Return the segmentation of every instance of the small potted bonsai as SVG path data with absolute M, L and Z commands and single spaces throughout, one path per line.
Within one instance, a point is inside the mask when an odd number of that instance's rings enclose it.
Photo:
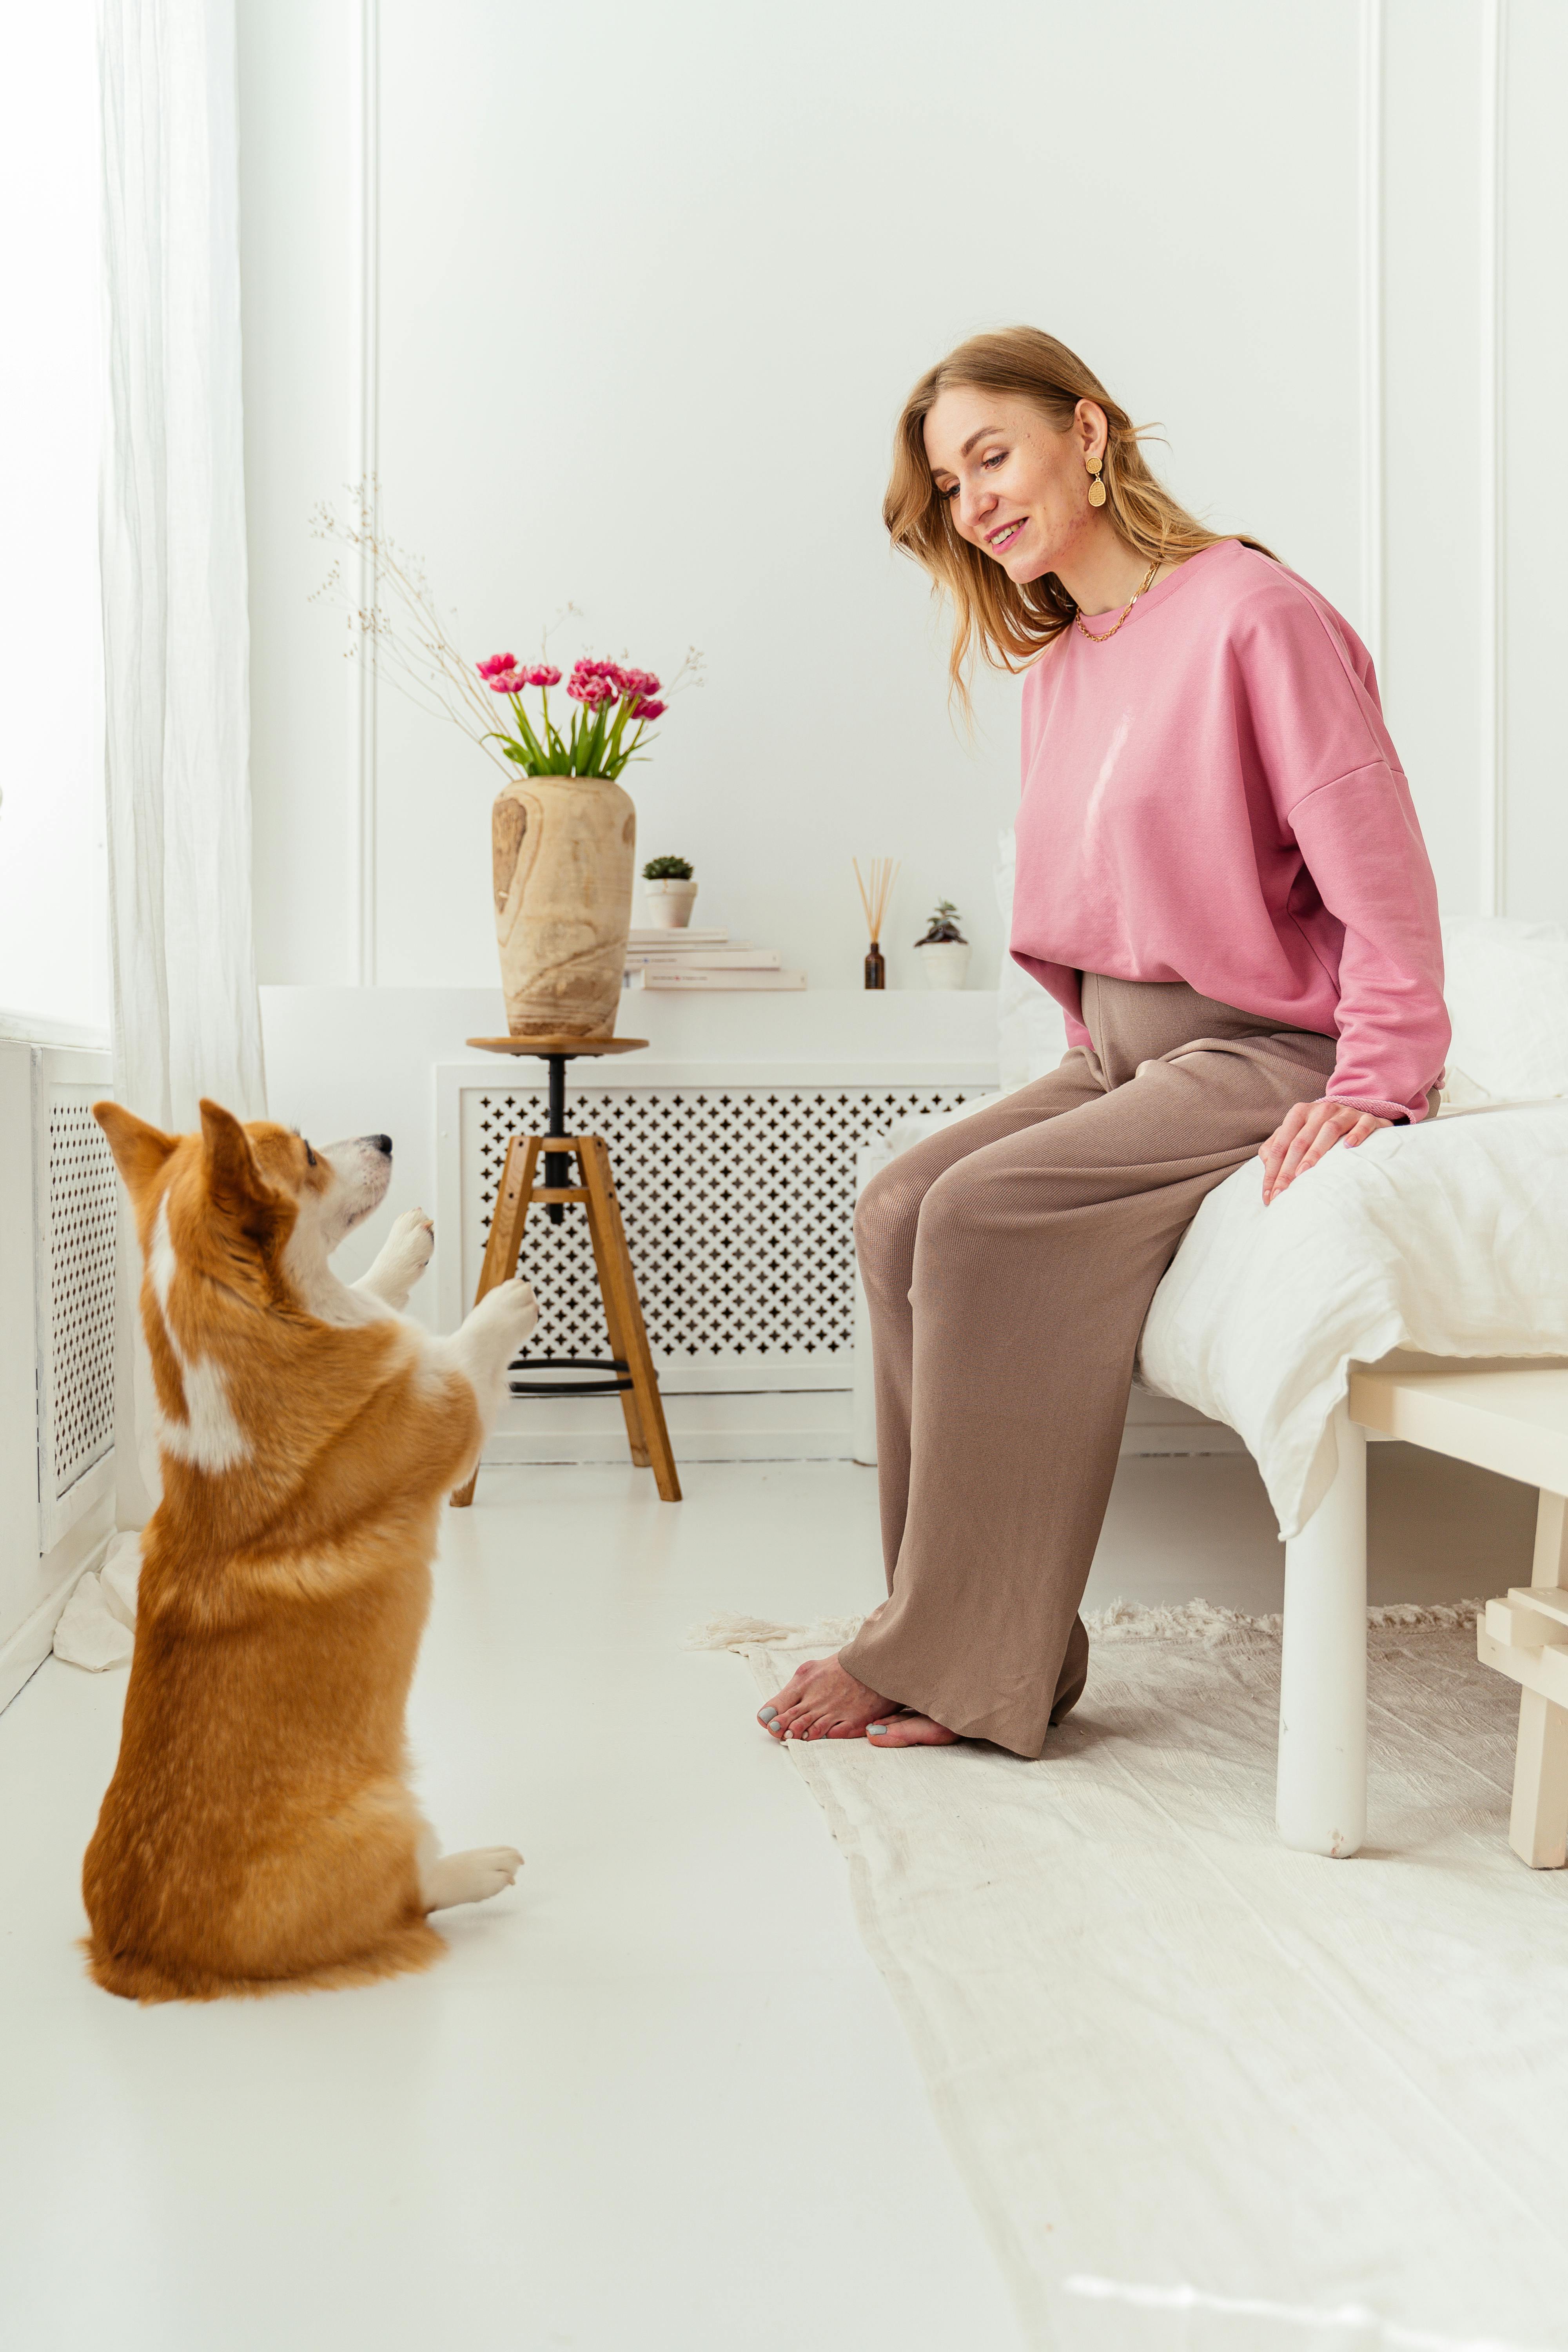
M 689 926 L 698 887 L 691 863 L 679 856 L 659 856 L 649 860 L 643 868 L 646 905 L 651 927 L 678 929 Z
M 957 909 L 952 901 L 942 899 L 931 916 L 925 934 L 912 944 L 921 952 L 921 961 L 929 984 L 942 989 L 962 989 L 964 984 L 972 950 L 958 927 Z

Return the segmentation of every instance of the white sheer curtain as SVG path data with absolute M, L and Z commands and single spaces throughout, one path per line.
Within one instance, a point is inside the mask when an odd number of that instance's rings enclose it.
M 246 539 L 244 516 L 234 0 L 100 0 L 99 47 L 102 133 L 103 339 L 107 370 L 100 503 L 113 1027 L 119 1098 L 162 1127 L 187 1129 L 205 1093 L 247 1118 L 264 1113 L 265 1087 L 252 940 Z M 157 1486 L 144 1413 L 132 1413 L 130 1348 L 121 1348 L 121 1524 L 141 1524 Z

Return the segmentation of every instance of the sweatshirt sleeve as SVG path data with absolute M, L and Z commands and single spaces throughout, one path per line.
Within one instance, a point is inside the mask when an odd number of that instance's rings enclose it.
M 1325 1090 L 1327 1097 L 1387 1118 L 1418 1122 L 1427 1115 L 1426 1093 L 1441 1076 L 1451 1032 L 1443 995 L 1443 968 L 1436 887 L 1406 782 L 1398 769 L 1381 757 L 1308 793 L 1290 811 L 1289 823 L 1321 904 L 1345 929 L 1339 971 L 1339 1042 L 1336 1066 Z

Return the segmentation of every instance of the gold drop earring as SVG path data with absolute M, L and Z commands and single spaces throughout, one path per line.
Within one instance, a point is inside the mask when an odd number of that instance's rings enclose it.
M 1089 488 L 1088 495 L 1090 505 L 1097 508 L 1105 504 L 1107 494 L 1104 484 L 1100 478 L 1102 459 L 1099 457 L 1085 457 L 1086 467 L 1091 478 Z

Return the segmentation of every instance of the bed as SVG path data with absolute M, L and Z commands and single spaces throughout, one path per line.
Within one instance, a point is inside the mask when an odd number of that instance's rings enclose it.
M 1353 1853 L 1365 1832 L 1364 1740 L 1357 1735 L 1358 1694 L 1364 1692 L 1366 1433 L 1346 1411 L 1352 1368 L 1410 1350 L 1426 1359 L 1568 1362 L 1568 934 L 1552 923 L 1456 917 L 1444 922 L 1453 1043 L 1443 1106 L 1436 1120 L 1382 1131 L 1354 1151 L 1336 1150 L 1266 1211 L 1256 1162 L 1241 1167 L 1206 1199 L 1154 1297 L 1142 1338 L 1140 1382 L 1237 1432 L 1258 1462 L 1286 1545 L 1285 1623 L 1278 1821 L 1289 1845 L 1329 1854 Z M 998 988 L 1000 1093 L 1053 1068 L 1067 1046 L 1059 1008 L 1011 965 Z M 862 1153 L 861 1181 L 933 1124 L 902 1118 Z M 995 882 L 1005 920 L 1012 895 L 1011 837 L 1003 836 Z M 858 1423 L 868 1420 L 868 1348 L 857 1347 Z

